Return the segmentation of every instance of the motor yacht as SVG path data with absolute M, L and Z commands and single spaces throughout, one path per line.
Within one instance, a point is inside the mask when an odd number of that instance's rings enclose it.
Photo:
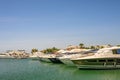
M 65 52 L 64 54 L 63 52 L 61 57 L 58 57 L 60 61 L 69 66 L 75 66 L 75 65 L 71 60 L 72 58 L 76 58 L 80 56 L 84 53 L 90 50 L 88 49 L 73 49 L 73 50 Z
M 71 59 L 74 64 L 76 64 L 76 66 L 80 69 L 116 69 L 120 68 L 120 47 L 111 47 L 109 48 L 104 48 L 99 50 L 95 53 L 94 54 L 92 53 L 87 53 L 82 56 L 78 58 Z

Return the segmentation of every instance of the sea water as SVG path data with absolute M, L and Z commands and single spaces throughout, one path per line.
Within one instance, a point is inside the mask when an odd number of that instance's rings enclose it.
M 120 80 L 120 72 L 119 68 L 118 70 L 80 70 L 76 68 L 78 67 L 73 67 L 67 66 L 63 64 L 57 64 L 41 62 L 39 60 L 23 59 L 0 59 L 0 80 Z

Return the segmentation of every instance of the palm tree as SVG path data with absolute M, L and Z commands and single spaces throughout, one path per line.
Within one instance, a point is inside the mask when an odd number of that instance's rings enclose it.
M 101 49 L 105 47 L 103 46 L 101 46 Z
M 107 45 L 110 47 L 112 47 L 112 45 L 110 44 Z
M 120 45 L 117 45 L 117 47 L 120 47 Z
M 99 49 L 100 49 L 100 45 L 97 45 L 96 48 Z
M 79 44 L 80 48 L 84 48 L 84 44 L 82 43 Z
M 89 48 L 94 49 L 95 49 L 95 46 L 92 46 Z
M 38 52 L 38 49 L 33 48 L 31 51 L 32 55 L 33 54 L 36 52 Z
M 42 52 L 48 54 L 52 54 L 56 53 L 59 49 L 55 47 L 51 48 L 48 48 L 44 50 L 42 50 Z

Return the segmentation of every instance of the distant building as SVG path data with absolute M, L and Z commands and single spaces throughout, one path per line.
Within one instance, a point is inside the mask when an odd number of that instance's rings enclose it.
M 7 50 L 6 53 L 7 55 L 12 56 L 16 58 L 24 58 L 28 57 L 28 54 L 26 54 L 25 50 Z
M 24 50 L 16 50 L 23 53 L 26 53 L 26 51 Z

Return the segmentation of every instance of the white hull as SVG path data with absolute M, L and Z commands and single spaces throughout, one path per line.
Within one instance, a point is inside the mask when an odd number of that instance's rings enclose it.
M 47 62 L 51 62 L 49 59 L 45 57 L 41 57 L 40 60 L 40 61 Z
M 120 58 L 98 58 L 94 59 L 84 59 L 72 60 L 76 65 L 79 69 L 116 69 L 120 68 Z
M 78 65 L 77 67 L 80 69 L 120 69 L 120 65 L 115 65 L 117 66 L 111 65 L 105 65 L 107 66 L 101 65 Z
M 69 59 L 71 58 L 59 58 L 61 62 L 69 66 L 75 66 L 75 64 Z

